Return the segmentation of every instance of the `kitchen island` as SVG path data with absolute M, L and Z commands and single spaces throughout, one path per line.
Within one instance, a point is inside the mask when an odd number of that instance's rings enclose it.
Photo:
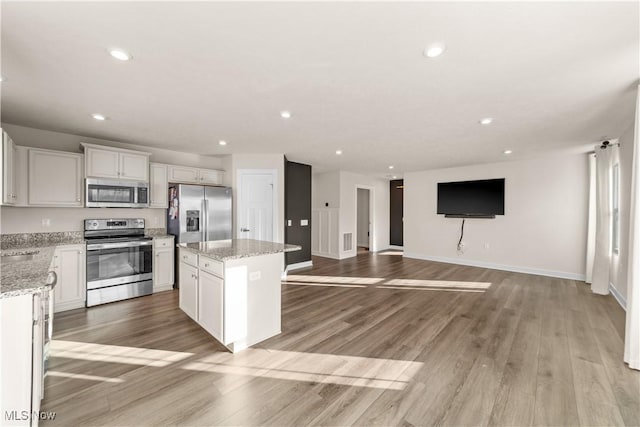
M 284 252 L 300 250 L 300 246 L 247 239 L 232 239 L 216 241 L 178 244 L 179 254 L 179 292 L 180 308 L 210 334 L 232 352 L 236 352 L 258 343 L 281 332 L 281 278 L 284 267 Z

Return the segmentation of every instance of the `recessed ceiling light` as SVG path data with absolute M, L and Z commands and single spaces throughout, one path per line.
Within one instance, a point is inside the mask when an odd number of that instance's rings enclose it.
M 101 114 L 92 114 L 92 116 L 95 120 L 102 121 L 106 120 L 106 116 L 105 116 Z
M 395 166 L 391 165 L 387 168 L 392 169 L 394 169 L 394 167 Z
M 439 56 L 443 53 L 445 49 L 445 45 L 442 43 L 434 43 L 427 47 L 424 51 L 424 55 L 430 58 L 434 58 Z
M 488 125 L 492 123 L 494 118 L 488 117 L 480 120 L 479 123 L 483 125 Z
M 281 111 L 280 116 L 281 114 L 281 117 L 286 119 L 291 118 L 291 112 L 289 111 Z
M 338 155 L 342 155 L 342 150 L 336 150 L 335 154 Z
M 505 150 L 504 149 L 503 154 L 508 155 L 513 153 L 513 151 L 511 150 Z
M 226 146 L 227 144 L 227 142 L 223 140 L 221 140 L 217 143 L 221 146 Z
M 133 58 L 132 57 L 131 55 L 125 51 L 120 49 L 109 49 L 109 54 L 110 52 L 111 56 L 121 61 L 127 61 Z

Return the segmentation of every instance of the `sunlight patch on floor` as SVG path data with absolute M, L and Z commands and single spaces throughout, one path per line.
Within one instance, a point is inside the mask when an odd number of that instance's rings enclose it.
M 250 348 L 241 353 L 242 357 L 227 353 L 217 353 L 184 365 L 184 369 L 231 375 L 256 377 L 361 387 L 400 390 L 404 389 L 415 374 L 422 366 L 422 362 L 352 356 L 272 350 Z
M 114 383 L 121 383 L 125 381 L 120 378 L 113 378 L 98 376 L 81 374 L 64 372 L 56 371 L 48 371 L 46 375 L 50 376 L 67 378 L 76 379 L 94 381 Z
M 339 276 L 328 276 L 306 275 L 287 275 L 285 282 L 321 283 L 340 284 L 362 284 L 360 285 L 376 284 L 382 282 L 384 278 L 353 277 Z
M 304 286 L 311 286 L 330 287 L 334 287 L 355 288 L 366 288 L 367 286 L 368 285 L 346 284 L 324 283 L 305 283 L 286 281 L 288 282 L 284 282 L 289 285 Z
M 487 292 L 484 290 L 467 289 L 445 288 L 438 288 L 418 287 L 396 286 L 387 286 L 381 285 L 375 287 L 378 289 L 407 290 L 432 291 L 457 292 L 480 293 Z
M 378 288 L 393 289 L 431 290 L 457 291 L 462 292 L 484 292 L 491 286 L 490 282 L 459 281 L 439 280 L 405 279 L 391 279 L 378 286 Z
M 130 364 L 146 366 L 161 367 L 170 365 L 193 355 L 193 353 L 171 351 L 133 347 L 109 345 L 92 343 L 57 340 L 52 340 L 51 345 L 51 356 L 54 357 L 78 359 L 84 360 Z
M 389 251 L 378 252 L 377 255 L 390 255 L 403 256 L 404 251 L 397 251 L 387 250 Z

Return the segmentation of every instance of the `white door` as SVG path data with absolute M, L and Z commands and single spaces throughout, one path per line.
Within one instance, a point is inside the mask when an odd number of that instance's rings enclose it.
M 276 182 L 274 173 L 267 172 L 253 173 L 251 171 L 241 172 L 238 200 L 238 237 L 241 238 L 268 241 L 273 241 L 274 237 L 274 186 Z

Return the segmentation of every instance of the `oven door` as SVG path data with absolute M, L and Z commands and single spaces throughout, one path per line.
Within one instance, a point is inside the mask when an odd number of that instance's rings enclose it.
M 87 243 L 87 289 L 96 289 L 111 286 L 148 280 L 152 280 L 152 265 L 153 251 L 152 240 L 145 240 L 141 241 L 131 241 L 107 243 Z
M 134 182 L 93 179 L 86 179 L 86 207 L 148 207 L 148 185 L 144 182 Z

